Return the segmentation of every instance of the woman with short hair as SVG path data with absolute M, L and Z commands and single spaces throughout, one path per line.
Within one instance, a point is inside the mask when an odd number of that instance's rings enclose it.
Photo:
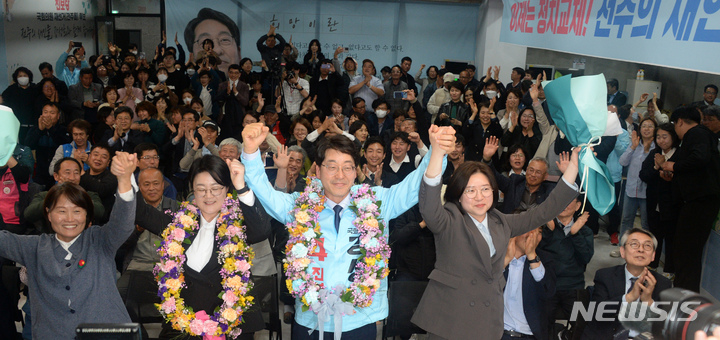
M 115 255 L 117 250 L 127 239 L 134 229 L 136 198 L 130 182 L 138 160 L 134 154 L 119 152 L 113 159 L 111 171 L 118 179 L 117 198 L 113 207 L 109 222 L 102 226 L 92 225 L 94 208 L 92 200 L 82 187 L 70 182 L 55 185 L 49 191 L 43 203 L 43 212 L 54 233 L 50 234 L 19 236 L 6 231 L 0 231 L 0 256 L 24 265 L 27 269 L 28 285 L 31 297 L 32 333 L 35 339 L 74 339 L 76 327 L 82 323 L 129 323 L 130 319 L 116 287 L 116 272 Z
M 553 219 L 577 196 L 577 187 L 574 183 L 578 172 L 578 155 L 580 148 L 576 148 L 569 158 L 566 154 L 562 162 L 563 178 L 544 202 L 522 213 L 509 215 L 501 213 L 495 208 L 499 195 L 498 185 L 492 169 L 482 162 L 466 161 L 455 170 L 444 194 L 445 204 L 441 203 L 443 153 L 433 153 L 421 184 L 419 196 L 420 212 L 427 226 L 435 235 L 437 259 L 427 287 L 412 319 L 413 323 L 429 332 L 428 339 L 500 339 L 503 335 L 503 293 L 505 281 L 503 271 L 509 261 L 506 257 L 509 239 L 533 230 Z M 497 149 L 497 144 L 486 142 L 484 153 L 489 158 Z M 525 260 L 542 265 L 543 259 L 529 256 Z M 438 136 L 431 131 L 431 141 Z

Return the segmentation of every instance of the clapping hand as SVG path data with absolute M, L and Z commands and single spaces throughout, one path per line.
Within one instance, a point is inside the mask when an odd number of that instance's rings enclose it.
M 580 215 L 577 220 L 576 219 L 571 228 L 570 232 L 573 236 L 574 235 L 586 224 L 589 217 L 589 212 L 585 211 L 584 213 Z
M 498 149 L 499 146 L 499 142 L 496 136 L 491 136 L 487 138 L 486 137 L 485 145 L 483 151 L 483 159 L 487 162 L 489 162 L 496 153 Z
M 636 130 L 633 130 L 631 134 L 631 147 L 633 150 L 637 148 L 639 146 L 641 137 L 640 136 L 637 132 Z

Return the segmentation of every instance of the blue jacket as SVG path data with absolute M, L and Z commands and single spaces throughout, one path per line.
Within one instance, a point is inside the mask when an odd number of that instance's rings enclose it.
M 55 70 L 57 78 L 58 78 L 66 83 L 68 87 L 78 83 L 79 79 L 80 69 L 90 67 L 87 61 L 83 61 L 71 72 L 67 66 L 65 66 L 65 62 L 68 56 L 68 52 L 63 52 L 58 59 L 56 63 L 56 70 Z
M 77 147 L 76 143 L 74 141 L 72 142 L 67 144 L 63 144 L 62 146 L 63 150 L 63 157 L 72 157 L 74 151 Z M 86 148 L 85 152 L 90 153 L 91 148 L 91 144 L 92 143 L 88 142 L 86 144 Z M 84 171 L 88 171 L 90 169 L 88 164 L 86 162 L 84 165 Z
M 353 224 L 356 214 L 350 209 L 342 209 L 339 233 L 334 230 L 334 211 L 326 204 L 326 208 L 318 215 L 324 242 L 324 253 L 321 249 L 322 257 L 313 257 L 314 262 L 308 267 L 308 274 L 313 275 L 317 281 L 324 284 L 328 288 L 333 288 L 339 285 L 348 286 L 352 283 L 348 279 L 353 275 L 354 262 L 360 254 L 358 244 L 358 233 Z M 283 224 L 293 221 L 293 217 L 287 213 L 294 208 L 295 202 L 300 193 L 289 194 L 274 190 L 267 177 L 258 152 L 250 155 L 243 153 L 242 158 L 246 168 L 245 177 L 248 185 L 271 216 Z M 378 201 L 382 201 L 379 218 L 385 223 L 398 216 L 418 203 L 419 187 L 430 157 L 425 157 L 417 169 L 409 175 L 401 182 L 390 188 L 372 187 Z M 361 309 L 356 308 L 356 314 L 342 316 L 342 332 L 349 331 L 386 318 L 388 314 L 387 279 L 383 279 L 379 288 L 374 295 L 372 305 Z M 312 329 L 317 327 L 317 317 L 313 311 L 302 312 L 300 300 L 296 300 L 296 321 L 301 325 Z M 334 332 L 334 321 L 332 318 L 322 326 L 326 332 Z M 353 186 L 351 190 L 355 190 L 360 186 Z M 388 235 L 388 227 L 384 233 Z

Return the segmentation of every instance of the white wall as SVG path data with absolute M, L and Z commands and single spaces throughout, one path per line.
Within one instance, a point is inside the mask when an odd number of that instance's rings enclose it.
M 34 74 L 34 82 L 38 81 L 41 77 L 38 70 L 39 63 L 46 61 L 54 65 L 61 53 L 67 50 L 69 41 L 82 42 L 88 56 L 95 54 L 94 21 L 95 14 L 104 11 L 104 1 L 88 0 L 69 0 L 65 1 L 45 0 L 23 0 L 21 1 L 8 2 L 9 8 L 3 7 L 2 22 L 4 37 L 0 43 L 0 52 L 6 59 L 6 67 L 0 67 L 0 88 L 5 89 L 11 81 L 11 76 L 15 69 L 21 66 L 29 68 Z M 63 17 L 56 17 L 59 13 Z
M 485 74 L 488 67 L 497 65 L 501 67 L 500 74 L 500 80 L 504 83 L 510 82 L 510 75 L 513 67 L 521 67 L 525 68 L 526 62 L 527 47 L 505 43 L 500 41 L 500 36 L 503 6 L 502 1 L 492 0 L 487 0 L 481 6 L 479 17 L 478 39 L 476 57 L 476 78 L 480 79 Z

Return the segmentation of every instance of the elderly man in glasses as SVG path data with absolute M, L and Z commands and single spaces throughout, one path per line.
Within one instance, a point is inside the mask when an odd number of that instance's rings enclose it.
M 632 307 L 647 315 L 640 315 L 641 319 L 645 319 L 651 315 L 649 306 L 659 299 L 660 292 L 672 287 L 672 282 L 661 274 L 651 270 L 647 267 L 654 258 L 657 240 L 653 234 L 643 229 L 633 228 L 623 234 L 620 241 L 620 251 L 627 264 L 602 269 L 597 271 L 594 280 L 594 289 L 591 300 L 597 303 L 610 301 L 618 303 L 604 307 L 603 317 L 612 319 L 612 321 L 597 321 L 600 309 L 595 304 L 595 316 L 583 333 L 583 339 L 604 339 L 633 338 L 639 334 L 634 331 L 625 329 L 618 320 L 618 313 L 626 309 L 629 303 L 638 302 L 647 306 Z

